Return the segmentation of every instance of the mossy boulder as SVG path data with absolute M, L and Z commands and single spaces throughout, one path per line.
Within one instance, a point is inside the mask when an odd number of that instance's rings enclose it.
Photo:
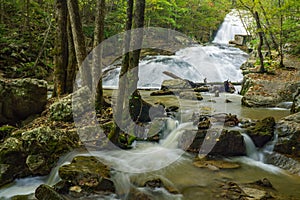
M 44 109 L 47 102 L 47 82 L 42 80 L 26 78 L 25 79 L 5 80 L 0 80 L 0 125 L 9 124 L 14 124 L 18 123 L 23 120 L 24 120 L 31 115 L 41 113 Z
M 0 186 L 10 182 L 17 178 L 32 175 L 45 175 L 49 173 L 56 163 L 60 156 L 73 149 L 79 146 L 79 139 L 76 132 L 59 130 L 52 129 L 49 127 L 41 127 L 35 129 L 23 132 L 18 131 L 13 133 L 11 136 L 4 140 L 0 147 L 0 164 L 1 168 L 0 175 Z
M 66 200 L 66 198 L 65 198 L 57 192 L 51 187 L 47 185 L 43 184 L 41 185 L 36 189 L 35 193 L 35 197 L 39 200 Z
M 270 141 L 271 141 L 274 136 L 275 127 L 276 125 L 274 117 L 268 117 L 264 119 L 256 122 L 254 126 L 251 126 L 246 129 L 246 133 L 250 136 L 256 146 L 260 148 Z
M 65 165 L 59 168 L 59 175 L 62 179 L 62 180 L 67 182 L 71 184 L 71 186 L 78 186 L 84 190 L 101 191 L 105 191 L 114 193 L 116 189 L 112 180 L 111 181 L 110 169 L 107 165 L 103 164 L 100 160 L 95 157 L 89 156 L 79 156 L 75 157 L 69 165 Z
M 91 111 L 92 107 L 90 106 L 93 105 L 90 97 L 92 96 L 90 91 L 88 87 L 82 87 L 76 91 L 71 94 L 62 98 L 58 101 L 52 104 L 49 109 L 50 115 L 50 119 L 54 121 L 58 121 L 71 122 L 73 121 L 73 118 L 78 119 L 84 114 Z

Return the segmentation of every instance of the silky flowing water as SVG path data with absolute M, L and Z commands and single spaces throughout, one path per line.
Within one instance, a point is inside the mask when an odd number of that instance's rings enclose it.
M 18 180 L 0 190 L 0 199 L 8 199 L 14 196 L 32 194 L 37 186 L 43 183 L 52 185 L 59 181 L 58 170 L 59 166 L 70 163 L 73 157 L 80 155 L 93 155 L 99 157 L 99 159 L 113 168 L 112 177 L 121 199 L 126 199 L 132 182 L 143 183 L 152 177 L 161 179 L 172 185 L 181 192 L 177 195 L 171 194 L 163 189 L 152 189 L 138 188 L 144 192 L 151 194 L 157 199 L 182 199 L 186 200 L 205 199 L 214 199 L 219 183 L 226 180 L 242 183 L 253 182 L 263 178 L 268 178 L 279 193 L 300 200 L 300 177 L 289 174 L 275 166 L 264 164 L 262 152 L 257 152 L 250 138 L 244 137 L 247 147 L 248 157 L 227 158 L 228 160 L 241 163 L 241 168 L 228 170 L 213 171 L 196 167 L 192 164 L 194 157 L 181 149 L 177 148 L 177 140 L 186 128 L 195 129 L 190 121 L 193 112 L 199 112 L 208 114 L 219 113 L 228 113 L 235 114 L 239 118 L 262 119 L 269 116 L 273 116 L 278 120 L 283 117 L 289 115 L 289 110 L 281 108 L 247 108 L 241 106 L 241 95 L 221 93 L 219 98 L 209 93 L 203 93 L 204 100 L 200 101 L 182 100 L 175 96 L 150 97 L 150 90 L 141 91 L 143 99 L 152 103 L 162 102 L 166 105 L 176 105 L 180 107 L 178 118 L 179 126 L 173 123 L 173 127 L 169 127 L 168 136 L 158 144 L 153 143 L 137 142 L 132 150 L 105 151 L 99 152 L 82 152 L 74 151 L 61 158 L 57 165 L 48 177 L 31 177 Z M 195 82 L 202 82 L 205 77 L 208 82 L 222 82 L 228 79 L 235 82 L 240 82 L 243 78 L 239 67 L 248 58 L 247 54 L 236 48 L 223 45 L 233 38 L 234 34 L 244 34 L 245 32 L 235 11 L 227 15 L 214 41 L 214 45 L 203 46 L 199 45 L 180 50 L 173 56 L 154 56 L 143 59 L 140 64 L 139 87 L 156 88 L 160 87 L 162 81 L 170 78 L 162 74 L 163 71 L 170 71 L 177 75 Z M 119 68 L 109 72 L 104 79 L 104 85 L 108 87 L 117 87 Z M 100 197 L 100 199 L 115 199 L 116 196 Z M 111 95 L 112 90 L 106 90 L 105 95 Z M 231 103 L 224 102 L 229 99 Z M 32 195 L 28 198 L 35 199 Z

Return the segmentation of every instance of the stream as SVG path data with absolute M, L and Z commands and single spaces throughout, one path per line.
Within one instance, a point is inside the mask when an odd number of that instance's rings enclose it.
M 194 157 L 181 149 L 177 148 L 177 139 L 182 134 L 184 129 L 196 129 L 189 120 L 195 110 L 204 110 L 211 113 L 231 113 L 243 118 L 260 119 L 270 116 L 274 116 L 276 120 L 289 115 L 289 110 L 282 108 L 247 108 L 241 107 L 241 96 L 237 94 L 229 94 L 221 93 L 219 98 L 209 93 L 203 93 L 204 100 L 200 102 L 185 100 L 180 101 L 175 97 L 166 96 L 158 97 L 150 97 L 148 90 L 142 90 L 141 94 L 146 101 L 152 102 L 161 101 L 169 105 L 180 104 L 179 125 L 173 124 L 166 133 L 167 137 L 158 143 L 137 142 L 132 150 L 125 151 L 121 150 L 115 151 L 82 152 L 74 151 L 61 158 L 49 176 L 43 177 L 31 177 L 17 180 L 13 183 L 0 189 L 0 199 L 9 199 L 17 195 L 31 195 L 39 185 L 44 183 L 52 185 L 59 181 L 58 170 L 59 166 L 70 163 L 73 157 L 80 155 L 94 155 L 113 168 L 112 177 L 121 199 L 126 199 L 131 182 L 142 182 L 152 177 L 157 177 L 168 182 L 179 190 L 181 194 L 171 194 L 163 189 L 154 189 L 136 188 L 152 195 L 157 199 L 174 200 L 181 199 L 186 200 L 205 199 L 214 199 L 215 193 L 211 192 L 219 188 L 218 181 L 229 180 L 239 183 L 249 183 L 265 178 L 269 179 L 278 193 L 300 199 L 300 177 L 290 175 L 277 167 L 263 163 L 264 150 L 258 152 L 250 138 L 244 135 L 248 156 L 243 157 L 227 158 L 227 160 L 241 163 L 241 167 L 237 169 L 214 171 L 204 168 L 198 168 L 192 165 Z M 173 56 L 150 56 L 143 59 L 140 64 L 139 79 L 139 88 L 159 88 L 163 80 L 170 79 L 161 72 L 169 71 L 186 79 L 197 82 L 202 82 L 205 77 L 208 82 L 221 82 L 228 80 L 235 82 L 241 82 L 243 77 L 239 68 L 249 57 L 246 53 L 236 48 L 224 44 L 233 38 L 234 34 L 244 34 L 244 28 L 234 12 L 227 15 L 215 39 L 213 44 L 203 46 L 199 45 L 186 48 L 179 51 Z M 112 69 L 103 80 L 105 87 L 116 87 L 118 83 L 118 75 L 120 68 Z M 273 141 L 265 150 L 272 151 L 272 146 L 277 141 Z M 100 199 L 117 199 L 114 195 Z M 226 99 L 232 100 L 229 104 L 224 103 Z M 106 90 L 105 94 L 111 94 L 112 90 Z M 32 194 L 28 199 L 34 199 Z

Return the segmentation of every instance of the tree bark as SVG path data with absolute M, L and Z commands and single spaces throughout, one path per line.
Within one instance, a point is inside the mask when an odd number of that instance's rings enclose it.
M 76 71 L 78 70 L 78 66 L 76 61 L 74 41 L 73 38 L 72 30 L 69 16 L 68 19 L 67 29 L 68 39 L 68 62 L 67 69 L 66 88 L 66 93 L 72 93 L 74 81 L 76 77 Z
M 96 86 L 96 95 L 95 104 L 96 110 L 102 112 L 102 111 L 104 104 L 103 94 L 102 77 L 102 70 L 103 66 L 102 62 L 102 58 L 103 50 L 101 45 L 98 51 L 93 56 L 93 67 L 94 71 L 93 72 L 93 86 Z M 97 3 L 97 9 L 95 21 L 95 22 L 94 42 L 93 47 L 96 48 L 104 39 L 104 30 L 105 10 L 105 0 L 98 0 Z
M 81 20 L 79 12 L 78 0 L 67 0 L 68 8 L 70 19 L 73 37 L 75 49 L 77 63 L 82 76 L 81 78 L 82 80 L 82 84 L 88 86 L 90 89 L 92 86 L 91 73 L 88 65 L 82 66 L 83 62 L 87 56 L 87 52 L 85 42 L 85 38 L 83 33 Z
M 254 14 L 254 18 L 256 22 L 259 38 L 258 50 L 258 54 L 260 61 L 260 72 L 263 73 L 265 72 L 264 63 L 264 58 L 262 52 L 263 41 L 264 35 L 260 21 L 259 15 L 257 11 L 254 11 L 253 16 Z
M 57 26 L 56 31 L 55 52 L 54 64 L 55 63 L 54 69 L 54 73 L 55 91 L 53 94 L 59 96 L 65 93 L 65 87 L 66 89 L 65 82 L 66 74 L 66 70 L 68 62 L 68 58 L 67 27 L 67 5 L 66 0 L 57 0 L 56 3 L 56 18 Z
M 116 107 L 114 113 L 115 124 L 114 125 L 114 133 L 112 134 L 111 141 L 116 144 L 118 143 L 118 139 L 121 129 L 125 129 L 123 127 L 123 108 L 125 108 L 126 110 L 126 106 L 127 104 L 128 105 L 128 101 L 125 97 L 126 90 L 127 86 L 127 74 L 129 67 L 130 53 L 129 53 L 131 37 L 131 33 L 130 30 L 132 29 L 133 13 L 133 9 L 134 1 L 132 0 L 128 0 L 127 3 L 127 20 L 125 30 L 124 47 L 124 51 L 125 55 L 123 56 L 122 65 L 119 77 L 119 84 L 117 95 Z M 125 110 L 126 117 L 130 117 L 128 108 L 127 108 L 127 113 Z

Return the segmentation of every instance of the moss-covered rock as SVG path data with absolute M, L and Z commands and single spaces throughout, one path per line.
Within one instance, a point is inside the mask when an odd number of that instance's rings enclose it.
M 4 140 L 0 147 L 0 163 L 1 167 L 0 176 L 0 186 L 10 182 L 16 178 L 31 175 L 45 175 L 49 173 L 56 163 L 60 156 L 73 149 L 79 146 L 79 139 L 77 133 L 70 131 L 54 130 L 49 127 L 42 127 L 24 132 L 16 132 L 10 137 Z
M 260 121 L 257 121 L 254 126 L 252 126 L 246 129 L 246 133 L 250 136 L 256 146 L 260 148 L 262 147 L 271 140 L 274 136 L 275 125 L 276 125 L 274 117 L 268 117 Z
M 47 82 L 42 80 L 26 78 L 25 79 L 7 80 L 0 80 L 0 125 L 7 124 L 15 124 L 25 119 L 31 115 L 41 113 L 44 109 L 47 102 Z
M 78 156 L 72 160 L 71 164 L 60 167 L 59 171 L 59 175 L 62 179 L 62 180 L 72 184 L 72 186 L 80 186 L 83 190 L 102 191 L 115 192 L 115 187 L 110 177 L 110 168 L 106 165 L 101 162 L 96 158 L 91 156 L 87 157 L 83 156 Z
M 66 198 L 65 198 L 54 190 L 54 189 L 47 185 L 43 184 L 41 185 L 36 189 L 35 193 L 35 197 L 39 200 L 66 200 Z
M 4 140 L 7 136 L 8 138 L 12 132 L 16 130 L 16 128 L 12 126 L 7 125 L 3 125 L 5 126 L 0 127 L 0 141 Z

